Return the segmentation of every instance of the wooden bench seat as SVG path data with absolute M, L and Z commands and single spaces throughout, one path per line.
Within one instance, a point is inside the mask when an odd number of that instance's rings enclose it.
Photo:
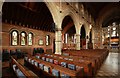
M 58 61 L 58 65 L 61 65 L 61 62 L 66 62 L 68 64 L 66 65 L 71 64 L 72 64 L 76 66 L 77 69 L 76 70 L 80 67 L 83 67 L 84 69 L 85 74 L 83 75 L 88 76 L 92 76 L 92 71 L 91 62 L 83 61 L 79 62 L 69 61 L 71 60 L 60 59 L 53 56 L 54 57 L 43 55 L 45 54 L 41 54 L 40 57 L 41 60 L 42 58 L 43 57 L 56 60 Z M 57 56 L 57 55 L 56 54 L 56 56 Z M 62 57 L 62 56 L 61 55 L 61 57 Z M 68 66 L 67 65 L 67 67 L 68 67 Z
M 108 50 L 104 49 L 98 49 L 94 50 L 78 50 L 80 51 L 74 50 L 73 51 L 71 50 L 72 51 L 66 50 L 65 53 L 64 51 L 62 55 L 59 55 L 47 53 L 41 54 L 42 55 L 48 55 L 46 54 L 51 55 L 52 55 L 61 59 L 62 57 L 63 59 L 66 58 L 71 59 L 75 62 L 79 62 L 84 61 L 84 63 L 89 62 L 93 63 L 92 64 L 92 69 L 93 69 L 92 73 L 93 75 L 96 74 L 97 71 L 100 67 L 106 58 L 109 52 Z
M 100 49 L 96 50 L 84 50 L 76 51 L 68 52 L 70 51 L 65 51 L 65 53 L 68 53 L 71 57 L 71 55 L 74 56 L 78 56 L 91 57 L 95 57 L 101 59 L 102 59 L 102 61 L 106 58 L 108 54 L 108 50 L 103 50 L 105 49 L 101 50 L 102 49 L 98 50 Z
M 22 76 L 24 78 L 34 78 L 32 77 L 40 78 L 38 76 L 29 70 L 19 63 L 11 56 L 10 60 L 11 58 L 10 64 L 10 68 L 13 69 L 14 72 L 18 78 Z M 19 72 L 16 71 L 20 70 L 19 71 Z M 17 68 L 17 69 L 16 70 L 16 68 Z
M 97 49 L 93 50 L 75 50 L 71 51 L 67 50 L 63 52 L 63 55 L 67 55 L 71 56 L 82 57 L 90 59 L 92 59 L 96 60 L 96 69 L 98 70 L 108 55 L 109 51 L 110 50 L 104 49 Z
M 83 77 L 83 69 L 80 69 L 79 71 L 71 70 L 67 68 L 64 68 L 64 67 L 57 65 L 45 61 L 31 56 L 27 56 L 29 59 L 34 60 L 35 62 L 38 62 L 39 64 L 42 64 L 44 65 L 50 67 L 50 71 L 49 71 L 49 74 L 51 74 L 51 75 L 48 76 L 51 76 L 52 77 L 52 71 L 54 69 L 58 70 L 60 72 L 60 75 L 61 75 L 61 73 L 63 73 L 69 76 L 71 76 L 71 77 L 77 77 L 78 78 L 81 77 L 82 78 Z M 29 66 L 31 64 L 28 61 L 25 61 L 25 63 L 28 63 L 27 65 Z M 38 71 L 40 71 L 39 69 Z M 34 65 L 35 66 L 35 65 Z M 39 67 L 38 67 L 39 68 Z M 47 74 L 48 75 L 48 74 Z M 54 77 L 54 76 L 53 76 Z

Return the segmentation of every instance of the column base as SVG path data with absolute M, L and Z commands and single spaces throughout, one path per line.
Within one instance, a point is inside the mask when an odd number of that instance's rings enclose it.
M 80 50 L 80 48 L 75 49 L 78 50 Z
M 61 55 L 63 53 L 59 52 L 55 52 L 55 54 Z

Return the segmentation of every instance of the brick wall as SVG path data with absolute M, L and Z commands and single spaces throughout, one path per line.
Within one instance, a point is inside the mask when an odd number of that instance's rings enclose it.
M 9 50 L 22 49 L 20 50 L 30 53 L 28 54 L 32 54 L 33 50 L 33 48 L 43 47 L 42 48 L 44 49 L 45 53 L 48 48 L 50 50 L 51 49 L 53 53 L 53 41 L 55 37 L 55 34 L 54 33 L 45 31 L 39 30 L 34 29 L 21 26 L 8 24 L 4 23 L 2 25 L 2 33 L 1 31 L 2 37 L 2 49 L 8 49 L 9 52 Z M 11 42 L 10 33 L 13 29 L 14 31 L 14 29 L 18 31 L 19 33 L 19 34 L 23 31 L 25 31 L 27 34 L 27 36 L 29 32 L 32 32 L 34 37 L 33 38 L 33 44 L 34 45 L 30 46 L 28 44 L 24 46 L 22 46 L 21 47 L 20 42 L 19 40 L 19 45 L 15 46 L 11 45 Z M 51 36 L 50 37 L 50 45 L 46 46 L 45 42 L 46 44 L 45 37 L 47 35 Z M 43 45 L 39 45 L 38 43 L 39 39 L 43 39 L 44 44 Z

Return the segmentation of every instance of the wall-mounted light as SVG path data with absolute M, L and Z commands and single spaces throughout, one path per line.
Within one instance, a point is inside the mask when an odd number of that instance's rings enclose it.
M 78 11 L 75 12 L 78 13 Z
M 62 13 L 62 4 L 61 0 L 60 1 L 60 6 L 59 7 L 60 11 L 58 12 Z
M 62 11 L 59 12 L 62 13 Z
M 69 5 L 68 1 L 67 3 L 66 1 L 66 5 Z

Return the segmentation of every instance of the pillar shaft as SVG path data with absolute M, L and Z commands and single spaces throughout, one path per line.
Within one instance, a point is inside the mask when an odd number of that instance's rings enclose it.
M 57 29 L 55 32 L 55 54 L 62 54 L 61 50 L 62 48 L 62 34 L 61 36 L 62 32 L 61 34 L 61 29 Z
M 120 23 L 118 26 L 119 31 L 118 29 L 119 42 L 119 46 L 118 44 L 119 48 L 119 50 L 118 50 L 120 54 L 120 30 L 119 32 L 120 28 Z
M 80 50 L 80 34 L 76 34 L 76 50 Z
M 89 38 L 87 39 L 86 37 L 86 49 L 88 49 L 88 46 Z
M 93 47 L 94 50 L 95 48 L 94 43 L 95 39 L 92 39 Z

